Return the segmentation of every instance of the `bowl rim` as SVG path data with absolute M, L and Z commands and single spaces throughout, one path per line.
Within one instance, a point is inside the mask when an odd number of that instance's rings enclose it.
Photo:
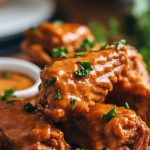
M 20 98 L 29 98 L 33 97 L 37 95 L 39 91 L 38 90 L 38 86 L 39 86 L 41 82 L 40 75 L 41 69 L 36 65 L 32 63 L 25 60 L 20 59 L 16 58 L 8 57 L 0 57 L 0 68 L 5 69 L 5 68 L 11 70 L 9 71 L 13 71 L 24 74 L 33 79 L 35 82 L 32 86 L 26 89 L 22 90 L 15 91 L 14 95 Z

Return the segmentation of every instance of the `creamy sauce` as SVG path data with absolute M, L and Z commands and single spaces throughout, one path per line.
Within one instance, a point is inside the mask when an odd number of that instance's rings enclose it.
M 111 91 L 113 86 L 117 81 L 123 68 L 126 63 L 126 59 L 122 59 L 125 57 L 125 53 L 122 51 L 117 52 L 116 50 L 112 49 L 107 50 L 94 52 L 87 52 L 86 57 L 79 57 L 75 58 L 69 57 L 69 58 L 56 61 L 50 66 L 44 69 L 41 75 L 42 80 L 42 84 L 39 89 L 40 89 L 40 103 L 44 106 L 45 104 L 45 112 L 53 119 L 66 119 L 70 113 L 67 113 L 71 110 L 70 100 L 75 99 L 76 100 L 74 112 L 88 112 L 90 107 L 92 107 L 96 102 L 100 102 L 99 103 L 103 102 L 105 98 L 109 91 Z M 87 77 L 81 77 L 79 78 L 74 75 L 75 71 L 79 70 L 79 65 L 78 67 L 77 62 L 91 62 L 93 70 L 91 71 Z M 55 84 L 45 88 L 46 81 L 50 81 L 57 76 L 57 80 Z M 56 94 L 56 89 L 60 90 L 61 99 L 58 102 L 55 97 L 57 93 Z
M 32 86 L 34 83 L 33 79 L 32 79 L 29 77 L 25 75 L 20 73 L 7 71 L 6 73 L 6 70 L 0 70 L 0 94 L 4 92 L 6 89 L 10 89 L 10 88 L 15 90 L 17 91 L 26 89 Z

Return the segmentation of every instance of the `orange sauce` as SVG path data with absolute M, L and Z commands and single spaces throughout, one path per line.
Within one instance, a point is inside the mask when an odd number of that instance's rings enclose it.
M 18 91 L 26 89 L 32 86 L 34 83 L 33 79 L 32 79 L 29 77 L 23 74 L 15 72 L 11 72 L 8 70 L 0 70 L 0 94 L 4 92 L 7 89 L 15 89 L 13 90 Z

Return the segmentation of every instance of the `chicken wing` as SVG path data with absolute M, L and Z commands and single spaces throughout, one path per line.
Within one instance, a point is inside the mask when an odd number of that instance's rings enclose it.
M 127 51 L 127 55 L 129 59 L 128 64 L 128 68 L 123 71 L 120 78 L 114 87 L 113 91 L 108 94 L 107 99 L 107 103 L 112 103 L 122 106 L 127 102 L 134 111 L 136 111 L 137 114 L 142 117 L 143 120 L 146 121 L 148 126 L 150 127 L 150 82 L 150 77 L 147 70 L 142 58 L 142 57 L 134 48 L 128 47 Z
M 72 119 L 68 120 L 61 125 L 66 135 L 74 145 L 77 145 L 87 150 L 101 150 L 105 149 L 114 150 L 146 150 L 149 141 L 150 135 L 150 130 L 146 125 L 141 119 L 141 118 L 136 115 L 134 111 L 126 109 L 122 107 L 117 107 L 116 109 L 113 105 L 105 104 L 97 104 L 93 107 L 92 107 L 88 113 L 84 114 L 84 116 L 79 116 L 75 118 L 70 118 Z
M 146 122 L 149 127 L 150 127 L 150 108 L 149 110 L 150 106 L 150 96 L 145 97 L 143 96 L 139 96 L 131 95 L 127 93 L 117 93 L 120 91 L 118 87 L 117 88 L 115 84 L 113 91 L 109 93 L 107 97 L 105 102 L 109 104 L 112 103 L 110 104 L 115 104 L 119 106 L 124 106 L 126 102 L 127 104 L 128 102 L 129 107 L 134 110 L 137 114 L 138 115 Z
M 125 66 L 126 62 L 126 56 L 124 51 L 117 51 L 114 49 L 108 49 L 100 51 L 92 52 L 86 52 L 86 56 L 82 57 L 62 59 L 58 61 L 56 61 L 51 65 L 45 68 L 41 74 L 42 83 L 39 88 L 40 92 L 40 103 L 43 107 L 46 114 L 54 121 L 58 121 L 61 119 L 66 119 L 73 112 L 74 114 L 87 112 L 89 111 L 89 107 L 94 106 L 95 102 L 103 102 L 107 93 L 113 89 L 113 84 L 117 82 L 120 74 Z
M 148 72 L 146 68 L 146 66 L 143 60 L 141 55 L 138 53 L 136 49 L 129 46 L 128 45 L 127 51 L 127 55 L 129 59 L 128 66 L 128 68 L 122 72 L 122 75 L 120 79 L 117 84 L 121 92 L 126 93 L 133 95 L 145 96 L 150 95 L 150 77 Z
M 25 38 L 22 44 L 22 48 L 25 53 L 31 58 L 31 60 L 39 64 L 44 65 L 51 63 L 52 59 L 51 54 L 53 48 L 62 47 L 66 48 L 69 51 L 67 52 L 72 52 L 78 50 L 85 39 L 88 39 L 89 41 L 93 41 L 94 39 L 89 28 L 83 25 L 78 24 L 74 23 L 58 23 L 60 24 L 52 23 L 43 23 L 43 24 L 36 28 L 30 30 L 26 32 Z
M 0 119 L 1 117 L 0 126 L 0 149 L 3 150 L 32 150 L 51 150 L 49 149 L 58 150 L 68 150 L 70 149 L 69 145 L 65 142 L 63 134 L 60 130 L 56 129 L 53 125 L 46 122 L 43 117 L 39 114 L 39 115 L 33 112 L 34 108 L 32 105 L 26 104 L 27 103 L 16 101 L 18 102 L 9 103 L 1 102 L 0 105 Z

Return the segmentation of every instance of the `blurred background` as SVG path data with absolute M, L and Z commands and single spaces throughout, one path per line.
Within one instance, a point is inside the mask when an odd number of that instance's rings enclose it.
M 76 22 L 85 24 L 89 26 L 95 36 L 97 41 L 102 43 L 107 41 L 111 42 L 116 41 L 123 38 L 127 40 L 127 43 L 136 47 L 140 52 L 143 56 L 148 66 L 150 72 L 150 0 L 87 0 L 0 0 L 0 56 L 8 56 L 22 55 L 20 49 L 20 43 L 22 40 L 24 31 L 34 25 L 38 25 L 45 21 L 51 21 L 60 20 L 68 22 Z

